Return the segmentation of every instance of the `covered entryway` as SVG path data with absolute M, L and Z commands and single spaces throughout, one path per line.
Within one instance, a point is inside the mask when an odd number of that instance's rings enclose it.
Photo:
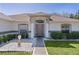
M 35 36 L 38 37 L 44 37 L 44 24 L 42 23 L 38 23 L 36 24 L 35 25 Z
M 44 37 L 48 38 L 49 36 L 48 29 L 48 25 L 50 17 L 50 15 L 49 14 L 38 12 L 40 13 L 33 14 L 29 14 L 30 18 L 31 28 L 31 38 L 38 37 Z

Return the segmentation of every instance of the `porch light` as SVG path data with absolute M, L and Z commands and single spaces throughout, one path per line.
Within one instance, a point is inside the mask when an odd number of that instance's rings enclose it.
M 18 35 L 18 47 L 22 46 L 21 45 L 21 35 Z

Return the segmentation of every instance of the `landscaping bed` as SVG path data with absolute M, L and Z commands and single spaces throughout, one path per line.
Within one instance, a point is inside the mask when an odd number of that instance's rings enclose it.
M 13 39 L 17 38 L 18 34 L 7 34 L 9 35 L 4 35 L 0 37 L 0 44 L 3 43 L 5 43 Z M 28 34 L 26 32 L 25 34 L 21 34 L 21 38 L 23 39 L 28 38 Z
M 16 39 L 17 38 L 18 34 L 7 34 L 7 35 L 0 36 L 0 45 L 2 45 L 0 48 L 1 51 L 0 51 L 0 55 L 32 55 L 32 53 L 31 50 L 33 49 L 31 47 L 28 47 L 29 46 L 32 44 L 26 43 L 26 44 L 23 42 L 21 44 L 22 47 L 19 47 L 17 46 L 17 42 L 10 42 L 9 44 L 8 42 L 11 40 Z M 22 39 L 28 38 L 28 34 L 26 33 L 26 34 L 21 34 L 22 37 Z M 26 50 L 26 51 L 24 50 L 25 48 L 25 46 L 28 47 Z M 23 51 L 20 51 L 20 49 L 22 50 L 22 48 L 24 48 Z M 2 45 L 2 44 L 5 44 L 5 45 Z M 8 44 L 6 44 L 7 42 Z M 8 50 L 10 50 L 9 52 Z M 14 51 L 15 49 L 16 51 Z M 28 49 L 29 51 L 27 51 Z M 7 47 L 8 47 L 8 48 Z M 30 50 L 29 49 L 30 49 Z M 30 51 L 30 52 L 29 51 Z
M 79 55 L 79 41 L 45 41 L 45 44 L 49 55 Z
M 0 44 L 3 43 L 5 43 L 13 39 L 17 38 L 17 35 L 19 34 L 10 34 L 2 36 L 0 38 Z

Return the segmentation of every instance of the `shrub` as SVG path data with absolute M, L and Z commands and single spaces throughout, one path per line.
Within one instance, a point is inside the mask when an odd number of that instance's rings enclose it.
M 11 34 L 4 36 L 0 37 L 0 44 L 2 42 L 6 43 L 6 42 L 11 40 L 17 37 L 17 34 Z
M 7 37 L 8 41 L 13 39 L 17 37 L 17 34 L 11 34 L 7 35 Z
M 3 36 L 2 39 L 2 40 L 5 44 L 8 40 L 7 36 Z
M 1 44 L 2 42 L 6 43 L 7 41 L 7 40 L 6 36 L 2 36 L 1 38 L 0 36 L 0 40 Z
M 79 32 L 66 33 L 58 32 L 51 32 L 50 36 L 52 37 L 50 38 L 56 39 L 60 39 L 64 38 L 69 39 L 79 39 Z
M 62 39 L 64 37 L 64 33 L 58 32 L 51 32 L 50 36 L 52 37 L 50 38 L 57 39 Z
M 18 34 L 10 34 L 0 37 L 0 44 L 2 42 L 6 43 L 6 42 L 11 40 L 15 38 L 17 38 Z M 25 39 L 23 38 L 28 38 L 28 33 L 24 33 L 26 34 L 21 34 L 22 38 Z
M 0 44 L 3 42 L 2 37 L 0 37 Z
M 24 33 L 22 34 L 21 35 L 23 39 L 25 38 L 28 38 L 28 33 Z
M 28 33 L 26 33 L 26 38 L 28 38 Z
M 68 40 L 69 39 L 79 39 L 79 32 L 71 32 L 73 33 L 66 34 Z
M 0 39 L 0 45 L 1 43 L 1 37 Z

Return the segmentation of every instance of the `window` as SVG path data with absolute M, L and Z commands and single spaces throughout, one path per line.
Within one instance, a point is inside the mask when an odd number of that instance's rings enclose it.
M 61 27 L 63 33 L 69 33 L 70 31 L 70 24 L 62 24 Z
M 37 23 L 44 23 L 44 21 L 42 20 L 36 20 Z
M 18 27 L 20 35 L 22 33 L 26 33 L 28 30 L 28 25 L 26 24 L 19 24 Z

